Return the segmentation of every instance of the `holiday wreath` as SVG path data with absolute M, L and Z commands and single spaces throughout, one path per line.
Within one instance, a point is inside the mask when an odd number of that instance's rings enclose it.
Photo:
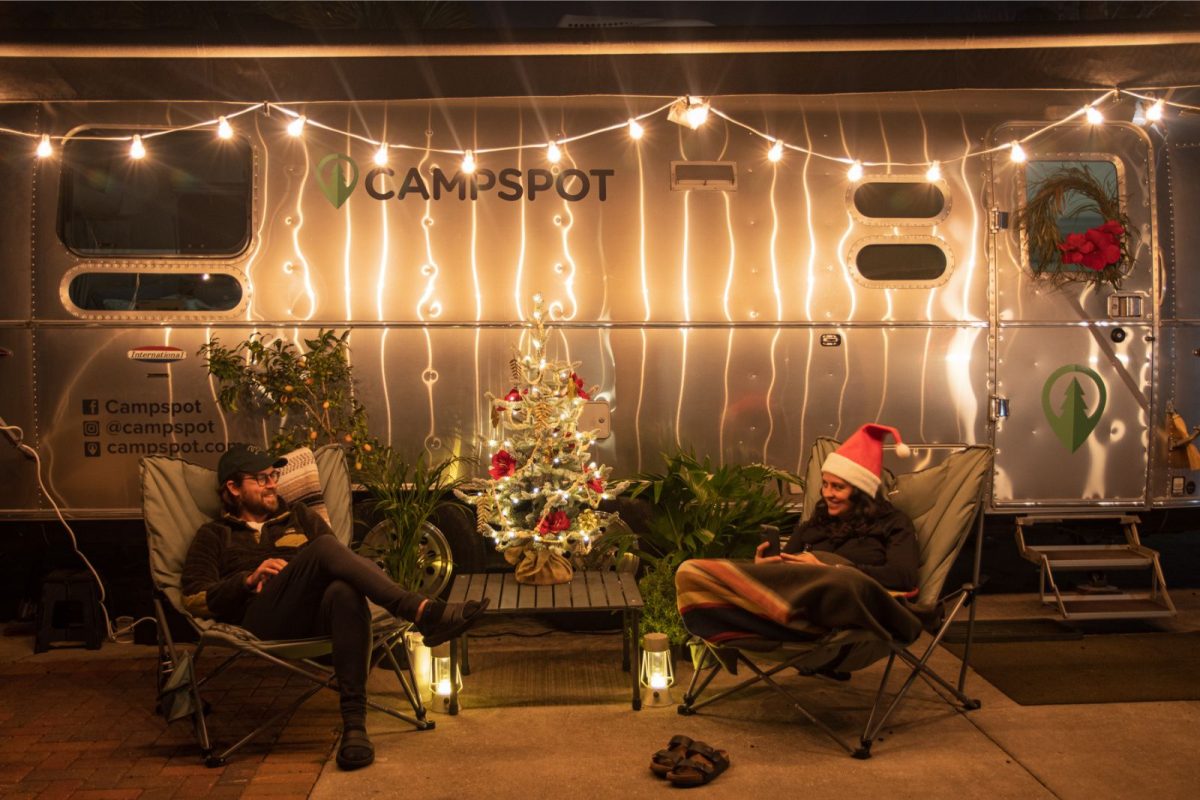
M 1035 277 L 1048 280 L 1057 286 L 1072 282 L 1108 283 L 1118 290 L 1131 265 L 1134 232 L 1126 215 L 1122 213 L 1115 188 L 1106 186 L 1085 168 L 1071 167 L 1059 170 L 1042 181 L 1019 215 L 1019 222 L 1027 238 L 1030 268 Z M 1069 220 L 1091 212 L 1105 221 L 1085 231 L 1062 235 L 1058 223 L 1063 217 L 1069 195 L 1074 195 L 1075 207 L 1065 216 Z

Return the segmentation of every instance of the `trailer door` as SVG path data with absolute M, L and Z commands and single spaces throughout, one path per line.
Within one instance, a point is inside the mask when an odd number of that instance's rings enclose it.
M 1111 123 L 1099 126 L 1063 126 L 1025 143 L 1026 162 L 1013 162 L 1005 150 L 992 158 L 991 249 L 994 270 L 992 420 L 996 455 L 992 503 L 997 507 L 1135 506 L 1146 499 L 1155 324 L 1153 299 L 1156 295 L 1154 209 L 1150 144 L 1143 130 L 1127 124 Z M 1035 191 L 1070 169 L 1083 169 L 1114 191 L 1133 231 L 1129 264 L 1118 288 L 1081 279 L 1091 271 L 1079 265 L 1075 275 L 1036 275 L 1031 267 L 1028 238 L 1018 224 L 1018 214 Z M 1083 196 L 1069 191 L 1057 223 L 1061 238 L 1104 224 L 1100 215 L 1088 210 Z M 1041 125 L 1010 123 L 992 134 L 993 145 L 1025 137 Z

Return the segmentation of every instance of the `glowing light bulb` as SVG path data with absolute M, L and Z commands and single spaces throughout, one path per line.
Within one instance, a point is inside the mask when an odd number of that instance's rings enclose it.
M 1089 124 L 1096 125 L 1102 124 L 1104 120 L 1104 116 L 1098 109 L 1090 105 L 1086 107 L 1085 115 Z
M 53 153 L 53 148 L 48 135 L 43 135 L 36 149 L 36 154 L 38 158 L 45 158 L 50 157 Z
M 936 182 L 942 178 L 942 173 L 939 161 L 933 161 L 929 167 L 925 175 L 927 182 Z
M 556 142 L 551 142 L 547 147 L 547 158 L 550 163 L 555 164 L 559 163 L 562 155 L 559 147 Z
M 1145 126 L 1147 123 L 1145 102 L 1141 100 L 1137 100 L 1134 107 L 1134 112 L 1131 119 L 1132 123 L 1139 126 Z
M 1146 119 L 1153 122 L 1161 120 L 1164 114 L 1165 106 L 1164 100 L 1158 98 L 1146 111 Z
M 388 159 L 388 147 L 386 142 L 381 143 L 373 158 L 375 164 L 381 166 L 387 165 Z
M 775 140 L 768 152 L 767 156 L 770 162 L 779 162 L 782 158 L 784 150 L 784 146 L 782 140 Z
M 1019 142 L 1014 140 L 1011 144 L 1010 157 L 1011 161 L 1015 163 L 1021 163 L 1025 161 L 1027 156 L 1023 148 Z
M 231 139 L 233 136 L 233 129 L 226 117 L 221 116 L 218 121 L 217 134 L 220 139 L 227 140 Z
M 628 124 L 629 134 L 632 139 L 639 140 L 643 137 L 645 131 L 643 126 L 635 119 L 630 119 Z
M 135 159 L 141 159 L 145 157 L 146 151 L 140 135 L 134 135 L 133 138 L 130 149 L 130 156 Z
M 698 129 L 706 121 L 709 114 L 709 103 L 702 101 L 697 101 L 689 100 L 689 105 L 684 116 L 689 127 L 693 129 Z
M 461 171 L 467 174 L 472 174 L 476 169 L 477 164 L 472 151 L 467 150 L 461 164 Z
M 847 175 L 850 181 L 858 181 L 863 177 L 864 171 L 861 161 L 855 160 L 848 170 Z
M 287 133 L 293 137 L 299 137 L 302 135 L 306 122 L 306 117 L 302 115 L 295 118 L 288 123 L 287 128 Z

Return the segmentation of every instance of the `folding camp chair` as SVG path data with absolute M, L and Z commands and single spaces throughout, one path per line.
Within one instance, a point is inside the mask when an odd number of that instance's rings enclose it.
M 991 448 L 984 446 L 968 446 L 953 453 L 935 467 L 897 477 L 885 471 L 882 484 L 889 500 L 912 519 L 920 547 L 919 590 L 911 605 L 927 620 L 932 639 L 919 656 L 902 643 L 859 629 L 832 630 L 812 642 L 767 642 L 761 639 L 725 641 L 718 645 L 704 641 L 706 651 L 677 711 L 685 716 L 762 681 L 782 695 L 816 726 L 856 758 L 867 759 L 876 736 L 919 676 L 954 699 L 941 695 L 949 703 L 957 702 L 966 710 L 978 709 L 980 702 L 963 694 L 975 613 L 973 603 L 978 586 L 983 524 L 982 497 L 991 462 Z M 773 678 L 782 671 L 792 667 L 807 675 L 830 669 L 848 673 L 868 666 L 886 656 L 887 663 L 857 748 L 811 714 L 796 697 Z M 967 642 L 956 686 L 933 672 L 928 661 L 956 617 L 966 607 L 969 611 Z M 973 581 L 945 595 L 941 594 L 948 572 L 973 527 L 976 533 L 975 571 Z M 806 472 L 807 486 L 820 486 L 822 463 L 840 443 L 824 437 L 815 441 Z M 744 664 L 754 675 L 730 688 L 700 700 L 702 694 L 723 667 L 734 673 L 737 664 Z M 897 657 L 911 668 L 907 678 L 889 701 L 887 684 Z M 810 517 L 819 498 L 818 492 L 806 492 L 803 517 Z M 772 661 L 773 665 L 761 668 L 755 660 Z
M 271 726 L 283 720 L 324 687 L 336 691 L 336 681 L 332 669 L 314 660 L 332 652 L 332 641 L 325 637 L 283 641 L 261 641 L 243 628 L 192 616 L 183 603 L 181 585 L 183 565 L 190 545 L 200 525 L 220 515 L 215 472 L 172 457 L 146 457 L 141 462 L 144 518 L 147 530 L 158 630 L 159 656 L 158 685 L 161 711 L 169 722 L 190 716 L 205 763 L 211 767 L 223 765 L 228 757 Z M 260 658 L 307 679 L 313 684 L 295 701 L 218 754 L 211 741 L 205 720 L 206 704 L 201 695 L 201 687 L 245 656 Z M 399 621 L 374 606 L 372 668 L 384 660 L 394 671 L 415 717 L 368 700 L 368 705 L 425 730 L 435 727 L 426 715 L 401 638 L 410 625 Z M 333 531 L 342 543 L 349 543 L 353 529 L 351 485 L 344 455 L 335 445 L 317 449 L 315 456 L 322 491 Z M 168 627 L 164 603 L 186 618 L 200 638 L 191 655 L 175 645 Z M 197 674 L 197 661 L 208 646 L 234 651 L 231 656 L 202 677 Z

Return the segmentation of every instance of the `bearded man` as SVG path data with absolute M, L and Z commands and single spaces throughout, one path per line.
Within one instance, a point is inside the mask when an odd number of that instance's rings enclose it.
M 398 618 L 411 621 L 431 647 L 464 633 L 483 613 L 489 601 L 448 604 L 400 588 L 372 561 L 356 554 L 338 540 L 325 520 L 303 503 L 288 504 L 276 493 L 278 471 L 287 461 L 244 444 L 232 444 L 222 456 L 217 469 L 218 487 L 224 514 L 200 527 L 187 553 L 182 579 L 185 604 L 193 614 L 241 626 L 265 641 L 327 636 L 332 639 L 332 659 L 340 696 L 343 730 L 336 763 L 343 769 L 358 769 L 374 762 L 374 748 L 366 732 L 366 684 L 371 645 L 371 620 L 368 598 Z

